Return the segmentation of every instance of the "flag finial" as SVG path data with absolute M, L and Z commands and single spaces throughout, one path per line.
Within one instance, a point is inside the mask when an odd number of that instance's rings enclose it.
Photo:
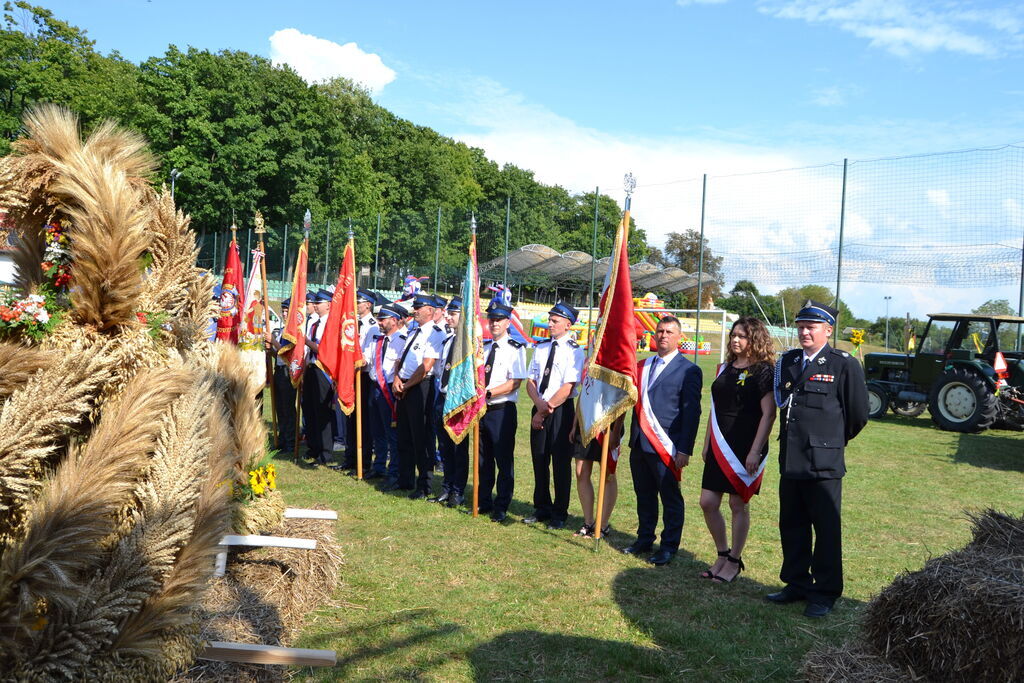
M 351 240 L 354 238 L 354 232 L 352 228 L 352 224 L 351 219 L 350 217 L 348 220 L 348 239 Z
M 477 227 L 475 219 L 475 212 L 471 212 L 471 232 L 475 237 L 476 233 Z
M 303 224 L 304 238 L 308 240 L 311 226 L 311 211 L 307 208 L 305 212 L 303 220 Z
M 260 235 L 265 233 L 265 223 L 262 214 L 259 210 L 256 210 L 254 218 L 255 228 L 256 234 Z
M 624 179 L 624 188 L 626 196 L 625 203 L 625 211 L 630 211 L 631 197 L 636 187 L 636 180 L 634 175 L 630 172 L 625 174 Z

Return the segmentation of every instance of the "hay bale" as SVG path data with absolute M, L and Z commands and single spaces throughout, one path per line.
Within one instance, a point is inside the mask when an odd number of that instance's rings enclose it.
M 971 520 L 973 540 L 968 547 L 1019 556 L 1024 554 L 1024 516 L 1017 517 L 998 512 L 992 509 L 987 509 L 978 514 L 968 512 L 967 516 Z
M 273 535 L 317 539 L 316 550 L 276 548 L 244 548 L 231 552 L 225 576 L 214 580 L 199 617 L 203 623 L 201 637 L 208 640 L 289 646 L 299 634 L 309 615 L 318 608 L 332 604 L 332 595 L 337 585 L 342 560 L 333 520 L 287 519 L 268 531 Z M 255 682 L 264 683 L 287 680 L 293 673 L 280 666 L 199 661 L 172 679 L 174 683 L 209 681 Z
M 894 663 L 942 680 L 1012 681 L 1024 679 L 1024 605 L 1024 556 L 969 547 L 928 561 L 922 570 L 901 575 L 866 607 L 863 629 L 866 642 Z
M 809 652 L 805 659 L 802 672 L 805 680 L 811 683 L 904 683 L 910 681 L 924 683 L 929 679 L 915 674 L 913 670 L 898 667 L 888 661 L 884 656 L 862 644 L 847 643 L 842 645 L 821 647 Z
M 239 503 L 232 507 L 232 528 L 235 533 L 243 535 L 254 534 L 263 534 L 281 525 L 286 507 L 283 497 L 279 490 L 269 491 L 252 501 Z

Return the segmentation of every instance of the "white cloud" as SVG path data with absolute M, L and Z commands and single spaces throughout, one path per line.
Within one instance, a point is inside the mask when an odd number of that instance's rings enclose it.
M 354 42 L 340 44 L 321 38 L 303 33 L 293 28 L 279 30 L 270 36 L 270 57 L 274 65 L 289 64 L 307 83 L 319 82 L 341 76 L 367 87 L 373 94 L 377 94 L 396 78 L 396 72 L 384 64 L 378 55 L 365 52 Z
M 926 192 L 927 199 L 932 204 L 940 208 L 947 208 L 950 204 L 950 199 L 949 192 L 944 189 L 933 189 Z
M 684 7 L 692 5 L 709 5 L 724 4 L 728 0 L 676 0 L 676 4 L 681 7 Z
M 1021 48 L 1024 43 L 1024 22 L 1020 9 L 1015 5 L 977 10 L 971 4 L 953 1 L 939 4 L 922 0 L 856 0 L 849 2 L 838 0 L 763 0 L 759 8 L 762 13 L 779 18 L 802 20 L 808 23 L 828 25 L 868 41 L 870 45 L 902 57 L 918 53 L 945 51 L 985 57 L 994 57 Z
M 811 102 L 817 106 L 826 107 L 836 107 L 846 105 L 846 98 L 841 88 L 837 86 L 824 87 L 813 91 Z

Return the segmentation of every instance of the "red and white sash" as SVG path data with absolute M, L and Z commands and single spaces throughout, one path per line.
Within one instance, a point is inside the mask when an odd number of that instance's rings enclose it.
M 676 467 L 674 457 L 676 448 L 654 413 L 648 396 L 649 384 L 650 365 L 657 356 L 653 356 L 639 363 L 638 372 L 640 380 L 640 389 L 638 393 L 637 414 L 639 424 L 643 432 L 665 465 L 671 470 L 677 481 L 681 480 L 681 470 Z M 666 366 L 662 371 L 668 370 Z
M 748 502 L 755 492 L 759 490 L 767 458 L 762 458 L 755 474 L 748 474 L 743 461 L 735 454 L 722 433 L 717 419 L 713 397 L 711 403 L 711 425 L 710 444 L 719 467 L 744 502 Z M 721 364 L 718 369 L 716 377 L 722 373 L 727 364 Z

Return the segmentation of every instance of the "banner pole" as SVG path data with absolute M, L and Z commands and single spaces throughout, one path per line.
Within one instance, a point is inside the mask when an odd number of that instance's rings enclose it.
M 266 272 L 266 255 L 263 237 L 265 230 L 264 220 L 260 211 L 256 211 L 255 218 L 255 229 L 258 239 L 258 244 L 257 248 L 261 256 L 260 268 L 261 274 L 261 286 L 263 297 L 264 319 L 264 333 L 269 332 L 269 301 L 268 284 Z M 278 428 L 276 408 L 277 404 L 276 390 L 273 377 L 274 367 L 274 360 L 272 356 L 272 348 L 265 348 L 266 372 L 266 379 L 270 389 L 272 416 L 272 433 L 275 446 L 278 440 Z
M 297 465 L 300 461 L 299 456 L 301 428 L 301 398 L 304 376 L 304 372 L 300 377 L 298 386 L 296 388 L 296 397 L 295 401 L 296 405 L 295 433 L 295 440 L 293 458 Z
M 354 373 L 355 399 L 356 446 L 356 480 L 362 480 L 364 475 L 363 466 L 363 446 L 361 392 L 361 368 L 357 366 Z M 354 246 L 354 233 L 349 222 L 348 240 L 353 254 L 353 262 L 355 261 Z M 359 321 L 358 306 L 358 297 L 354 295 L 354 320 Z M 357 332 L 356 340 L 358 344 L 358 332 Z M 357 284 L 353 281 L 353 287 Z
M 595 519 L 595 551 L 599 547 L 602 536 L 601 534 L 603 518 L 603 509 L 609 450 L 610 430 L 606 428 L 602 433 L 602 449 L 600 465 L 599 488 L 596 502 Z
M 472 517 L 477 517 L 479 513 L 479 421 L 473 423 L 471 454 L 473 465 L 473 486 L 472 509 Z

